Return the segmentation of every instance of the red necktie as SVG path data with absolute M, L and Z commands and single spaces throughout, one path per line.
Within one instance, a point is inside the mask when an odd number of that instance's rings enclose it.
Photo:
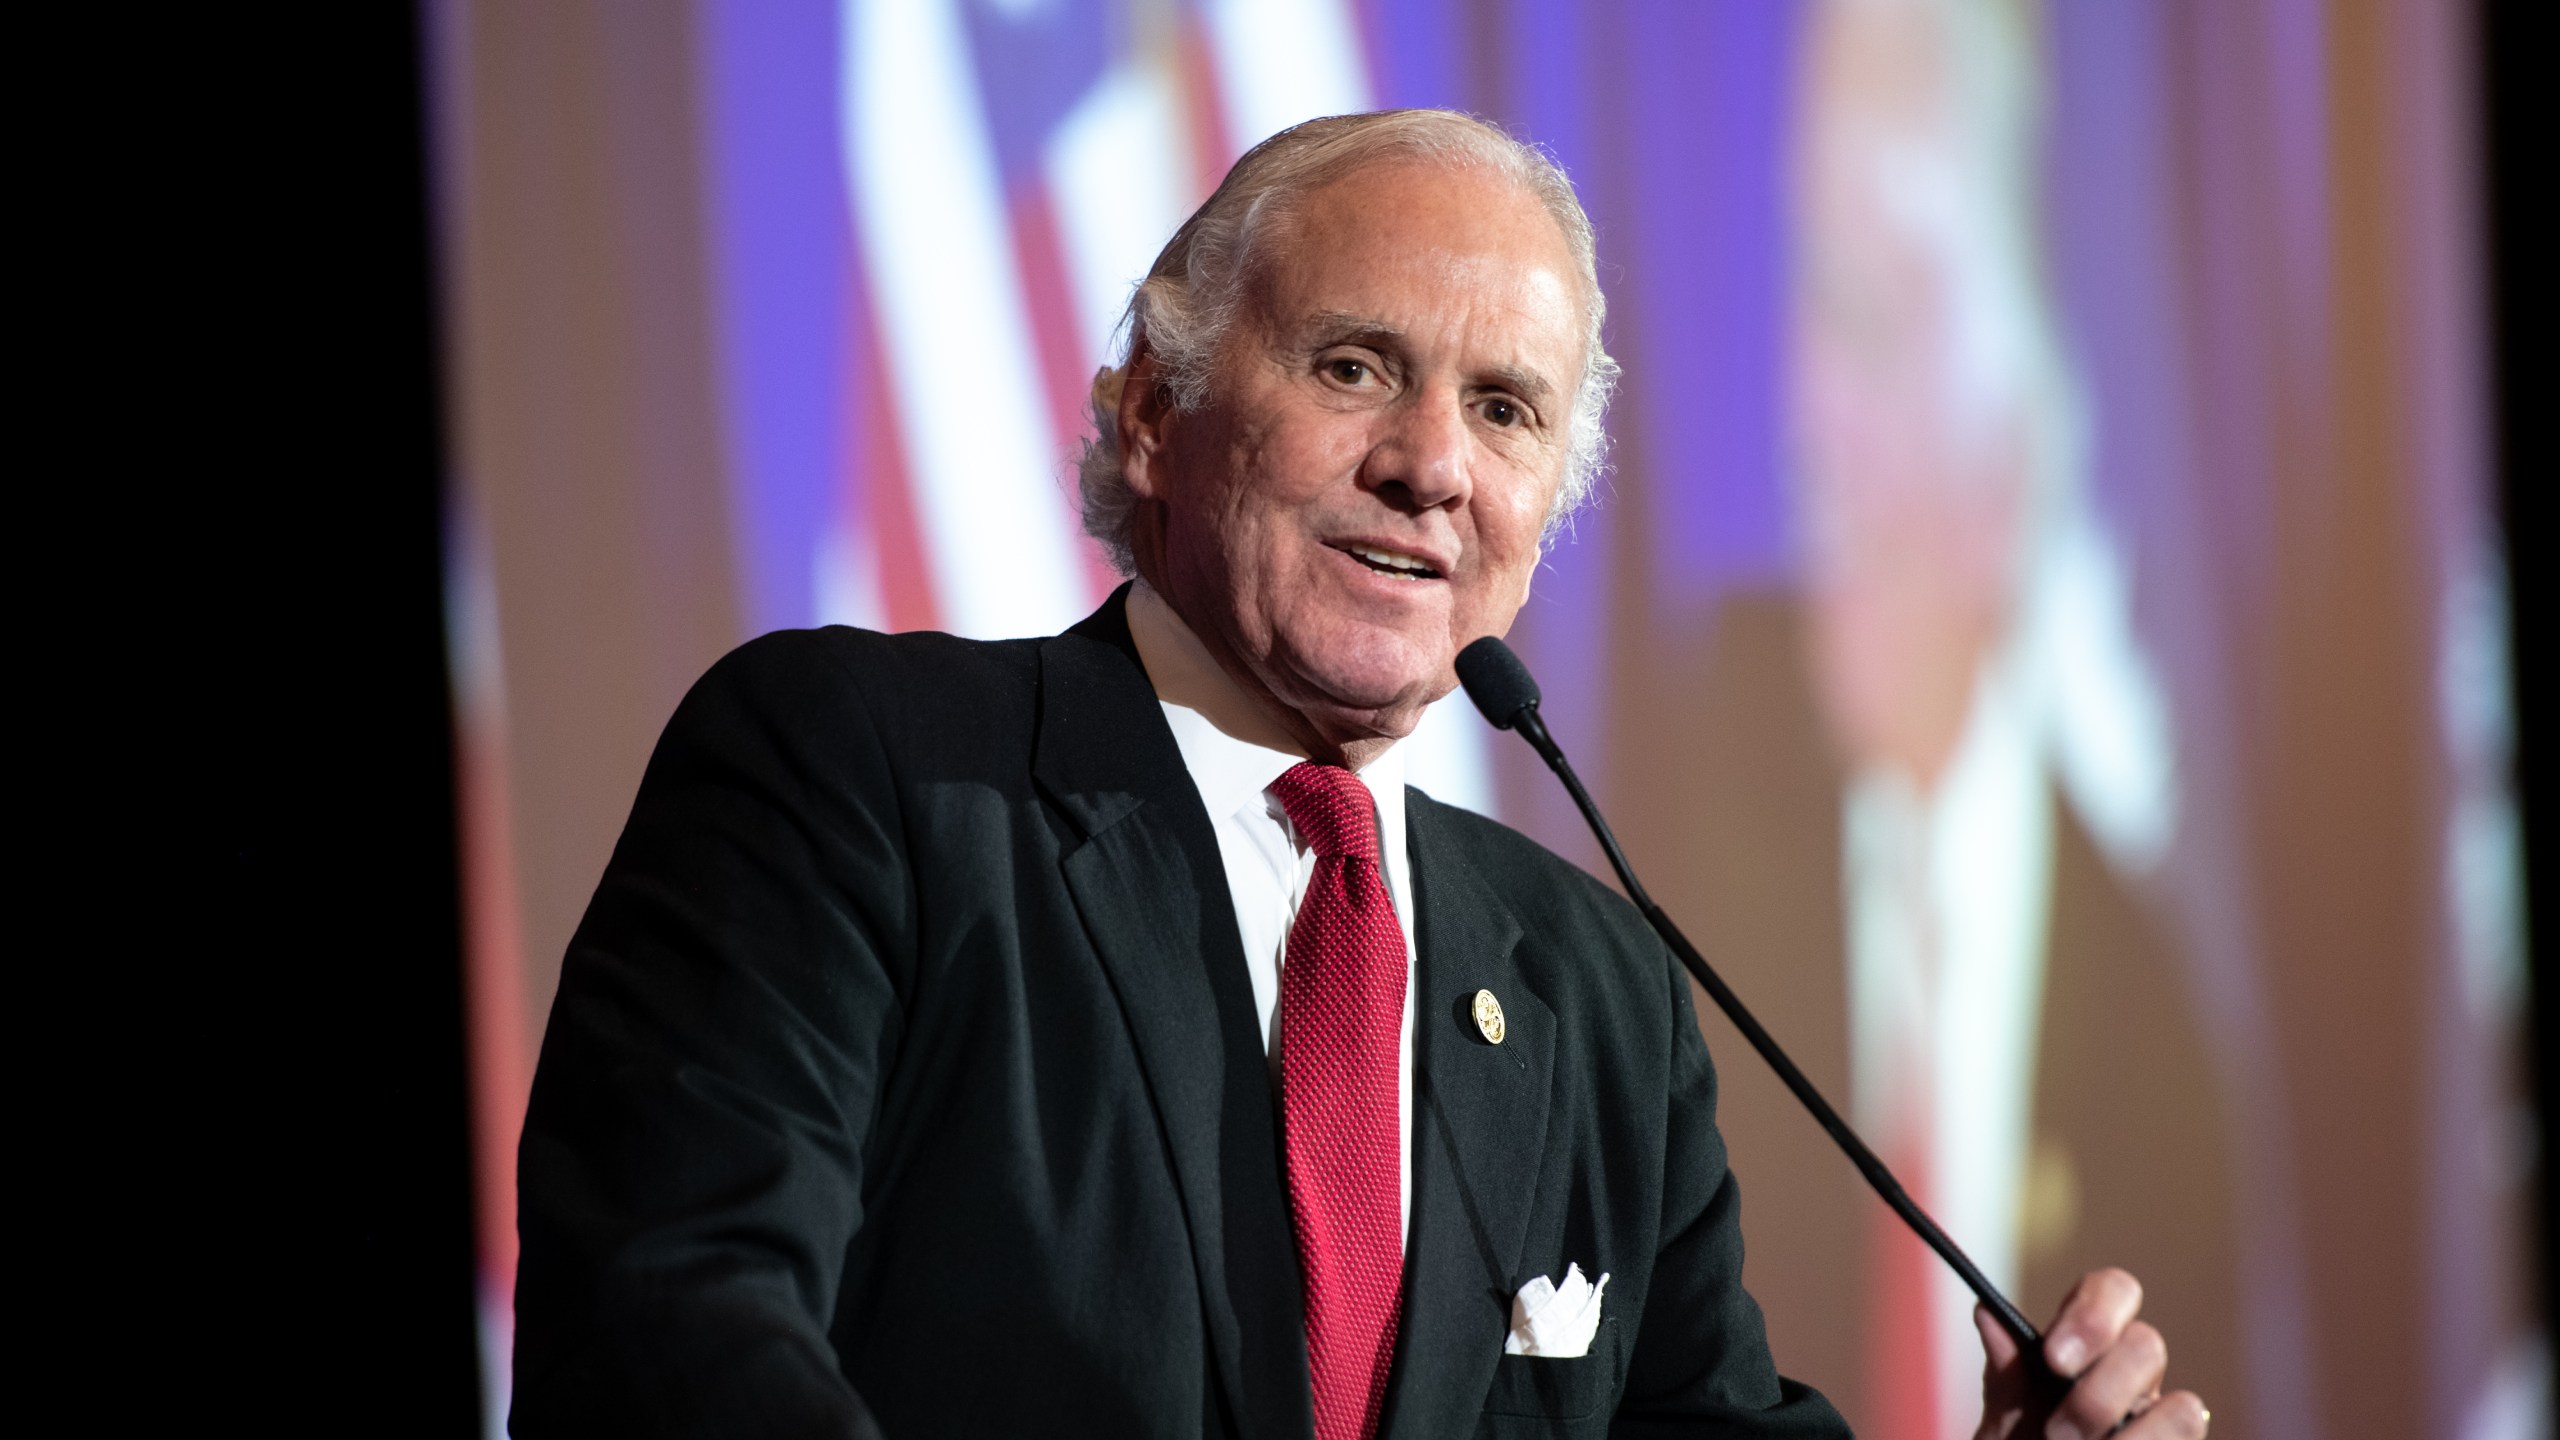
M 1289 935 L 1280 987 L 1283 1104 L 1289 1192 L 1305 1283 L 1306 1330 L 1317 1440 L 1369 1440 L 1375 1436 L 1398 1328 L 1402 1272 L 1399 1131 L 1400 1038 L 1408 964 L 1403 933 L 1382 875 L 1372 796 L 1355 774 L 1341 767 L 1301 762 L 1269 787 L 1317 859 Z

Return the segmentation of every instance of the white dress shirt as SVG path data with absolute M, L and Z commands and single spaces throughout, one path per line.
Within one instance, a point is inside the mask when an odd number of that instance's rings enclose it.
M 1133 639 L 1218 840 L 1260 1024 L 1276 1085 L 1279 1072 L 1279 986 L 1289 932 L 1316 860 L 1267 787 L 1307 756 L 1229 677 L 1169 605 L 1142 580 L 1132 586 L 1127 608 Z M 1357 773 L 1375 802 L 1383 874 L 1404 939 L 1407 968 L 1398 1062 L 1399 1233 L 1409 1233 L 1415 1028 L 1417 975 L 1410 859 L 1406 838 L 1404 763 L 1399 746 L 1391 746 Z
M 1847 904 L 1853 1104 L 1861 1131 L 1881 1145 L 1901 1143 L 1916 1120 L 1928 1159 L 1930 1190 L 1918 1196 L 1996 1285 L 2014 1292 L 2019 1276 L 2018 1214 L 2027 1161 L 2052 888 L 2054 819 L 2032 697 L 2012 656 L 2002 655 L 1981 668 L 1960 742 L 1934 790 L 1924 793 L 1901 772 L 1871 767 L 1853 778 L 1844 802 L 1844 898 Z M 1970 1297 L 1952 1271 L 1932 1270 L 1939 1435 L 1964 1434 L 1979 1411 L 1979 1363 L 1974 1354 Z M 1908 1077 L 1925 1076 L 1925 1112 L 1910 1116 Z

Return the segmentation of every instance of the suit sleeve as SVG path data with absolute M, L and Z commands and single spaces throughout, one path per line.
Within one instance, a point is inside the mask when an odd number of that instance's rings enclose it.
M 1716 1075 L 1698 1025 L 1688 976 L 1657 946 L 1670 988 L 1671 1056 L 1662 1235 L 1618 1413 L 1610 1429 L 1613 1437 L 1757 1437 L 1761 1440 L 1848 1440 L 1848 1425 L 1820 1393 L 1778 1374 L 1768 1347 L 1762 1313 L 1742 1285 L 1743 1251 L 1739 1193 L 1715 1119 Z
M 846 1436 L 868 1428 L 827 1336 L 848 1244 L 863 1222 L 863 1147 L 895 1049 L 914 951 L 912 891 L 891 767 L 847 665 L 819 637 L 803 632 L 754 641 L 716 666 L 679 707 L 649 765 L 629 821 L 568 952 L 537 1069 L 519 1157 L 521 1235 L 513 1432 L 520 1437 L 685 1435 Z

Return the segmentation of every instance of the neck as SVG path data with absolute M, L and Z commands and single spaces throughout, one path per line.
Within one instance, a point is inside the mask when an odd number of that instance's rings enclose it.
M 1143 665 L 1160 699 L 1194 709 L 1230 738 L 1355 770 L 1361 769 L 1397 743 L 1388 737 L 1365 737 L 1339 742 L 1328 739 L 1303 715 L 1280 702 L 1232 657 L 1212 648 L 1143 577 L 1131 586 L 1127 607 L 1128 621 Z

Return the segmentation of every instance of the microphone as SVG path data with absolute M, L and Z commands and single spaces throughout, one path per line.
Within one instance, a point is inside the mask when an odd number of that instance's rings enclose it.
M 1641 885 L 1608 824 L 1539 717 L 1540 689 L 1522 661 L 1499 637 L 1485 636 L 1464 647 L 1455 660 L 1457 674 L 1470 699 L 1495 728 L 1519 732 L 1560 779 L 1594 834 L 1628 896 L 1671 951 L 1863 1175 L 1878 1195 L 1965 1283 L 2019 1346 L 2040 1397 L 2051 1405 L 2069 1388 L 2069 1379 L 2053 1374 L 2043 1358 L 2040 1332 L 1912 1198 L 1884 1164 L 1826 1100 Z

